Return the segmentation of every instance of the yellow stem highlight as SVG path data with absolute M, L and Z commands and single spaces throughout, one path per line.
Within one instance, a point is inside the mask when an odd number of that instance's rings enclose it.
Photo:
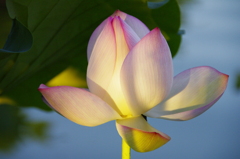
M 131 153 L 131 149 L 128 145 L 123 139 L 122 142 L 122 159 L 130 159 L 131 158 L 130 151 Z

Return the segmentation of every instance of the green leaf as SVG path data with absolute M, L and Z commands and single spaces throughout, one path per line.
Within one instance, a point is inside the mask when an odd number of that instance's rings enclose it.
M 152 16 L 157 23 L 161 30 L 166 33 L 166 38 L 170 47 L 173 58 L 176 55 L 178 50 L 180 46 L 181 40 L 181 36 L 179 33 L 180 23 L 181 25 L 180 16 L 180 9 L 176 1 L 174 0 L 172 0 L 160 8 L 152 10 Z
M 39 84 L 47 82 L 66 68 L 71 67 L 78 70 L 80 76 L 85 79 L 85 75 L 87 66 L 86 50 L 88 41 L 94 29 L 106 18 L 112 14 L 115 10 L 119 9 L 142 20 L 150 29 L 158 27 L 162 30 L 168 41 L 173 55 L 175 55 L 180 44 L 180 37 L 178 31 L 180 24 L 180 14 L 177 2 L 173 0 L 161 7 L 153 10 L 147 7 L 147 1 L 137 0 L 97 0 L 93 1 L 81 0 L 40 0 L 7 0 L 7 6 L 10 17 L 14 19 L 31 33 L 33 41 L 32 46 L 28 51 L 16 54 L 14 53 L 4 59 L 0 59 L 0 93 L 2 90 L 2 95 L 13 99 L 19 106 L 35 106 L 45 110 L 50 109 L 41 101 L 41 97 L 37 90 Z M 27 31 L 25 34 L 18 37 L 20 39 L 29 38 Z M 1 55 L 7 53 L 0 53 Z
M 148 6 L 149 8 L 154 9 L 158 8 L 164 5 L 168 2 L 170 1 L 168 0 L 148 0 Z
M 19 53 L 28 51 L 31 48 L 32 44 L 32 36 L 30 32 L 28 31 L 26 27 L 25 27 L 19 22 L 15 19 L 14 18 L 12 28 L 7 40 L 3 48 L 4 49 L 0 49 L 0 59 L 3 59 L 8 57 L 11 56 L 11 53 Z
M 238 89 L 239 91 L 240 87 L 240 73 L 238 74 L 237 74 L 236 78 L 236 82 L 235 83 L 236 89 Z

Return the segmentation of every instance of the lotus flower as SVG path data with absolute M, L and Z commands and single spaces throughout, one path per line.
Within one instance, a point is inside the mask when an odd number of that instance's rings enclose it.
M 151 32 L 139 19 L 117 10 L 115 13 L 100 24 L 93 33 L 90 39 L 87 52 L 88 58 L 87 80 L 89 91 L 84 89 L 66 86 L 48 87 L 42 84 L 39 89 L 43 96 L 44 101 L 52 108 L 68 119 L 78 124 L 86 126 L 96 126 L 115 119 L 118 133 L 129 146 L 136 151 L 141 152 L 146 152 L 151 151 L 163 145 L 169 141 L 170 137 L 149 125 L 142 115 L 149 117 L 173 120 L 189 120 L 201 114 L 213 105 L 222 95 L 225 91 L 228 79 L 228 75 L 222 73 L 211 67 L 205 66 L 197 67 L 189 69 L 173 77 L 173 68 L 171 55 L 169 47 L 159 28 L 155 28 Z

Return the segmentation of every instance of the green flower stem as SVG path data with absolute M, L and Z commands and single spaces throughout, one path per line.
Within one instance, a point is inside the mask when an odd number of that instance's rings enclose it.
M 131 149 L 128 145 L 123 139 L 122 142 L 122 159 L 130 159 L 131 158 L 130 151 L 131 153 Z

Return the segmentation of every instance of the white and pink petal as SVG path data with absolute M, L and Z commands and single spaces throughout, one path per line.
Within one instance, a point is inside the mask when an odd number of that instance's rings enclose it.
M 89 45 L 89 46 L 93 47 L 91 53 L 91 57 L 89 58 L 89 62 L 87 70 L 87 79 L 89 90 L 93 93 L 101 97 L 105 93 L 102 91 L 109 87 L 108 86 L 111 80 L 114 73 L 114 70 L 116 62 L 117 55 L 116 52 L 116 42 L 114 30 L 112 26 L 112 17 L 108 18 L 104 24 L 104 26 L 100 25 L 99 31 L 94 32 L 91 38 L 94 37 L 95 40 L 90 40 Z M 97 85 L 100 87 L 95 87 Z M 103 89 L 98 89 L 98 88 L 102 88 Z
M 222 73 L 211 67 L 205 66 L 200 66 L 202 67 L 197 67 L 189 69 L 181 73 L 174 77 L 173 87 L 169 96 L 166 100 L 161 103 L 146 113 L 144 114 L 147 116 L 157 118 L 162 118 L 172 120 L 188 120 L 193 118 L 199 115 L 204 112 L 220 99 L 226 88 L 228 80 L 228 75 Z
M 140 40 L 141 39 L 133 29 L 124 21 L 120 18 L 119 17 L 119 21 L 120 21 L 124 36 L 128 46 L 129 50 L 131 50 Z
M 133 29 L 140 38 L 140 39 L 144 37 L 144 36 L 150 32 L 150 31 L 147 26 L 138 19 L 121 11 L 119 10 L 118 10 L 111 16 L 120 16 L 121 18 L 122 19 Z
M 117 119 L 121 119 L 121 116 L 110 106 L 98 97 L 95 95 L 83 89 L 72 87 L 66 86 L 48 87 L 42 84 L 41 84 L 38 90 L 40 91 L 46 101 L 46 103 L 51 106 L 50 107 L 54 109 L 62 115 L 72 121 L 78 124 L 86 126 L 96 126 L 107 122 L 113 120 Z
M 166 41 L 158 28 L 153 30 L 137 43 L 127 56 L 123 64 L 121 71 L 121 84 L 124 95 L 128 102 L 130 103 L 129 106 L 134 115 L 142 114 L 149 110 L 165 99 L 171 90 L 173 78 L 173 71 L 172 60 L 170 50 Z
M 115 53 L 116 54 L 115 65 L 113 66 L 107 65 L 111 68 L 106 68 L 104 71 L 106 70 L 108 72 L 109 69 L 113 69 L 113 73 L 110 79 L 111 80 L 105 80 L 101 82 L 105 84 L 105 86 L 99 84 L 98 80 L 94 78 L 88 79 L 88 83 L 90 84 L 90 91 L 97 95 L 104 100 L 109 104 L 115 108 L 116 111 L 117 109 L 120 115 L 126 116 L 131 115 L 131 111 L 129 109 L 128 104 L 127 104 L 122 91 L 120 81 L 120 71 L 124 60 L 129 52 L 130 48 L 128 47 L 131 45 L 135 45 L 136 41 L 138 37 L 131 31 L 133 30 L 126 30 L 132 28 L 127 27 L 120 17 L 113 17 L 111 22 L 115 38 L 115 43 L 116 48 Z M 126 37 L 130 40 L 126 40 L 125 34 L 132 32 Z M 96 72 L 92 74 L 97 78 L 95 74 L 99 74 L 100 73 Z M 106 78 L 105 76 L 101 76 L 101 78 Z M 101 71 L 101 69 L 105 69 L 103 68 L 100 69 L 96 71 Z M 128 42 L 132 42 L 129 45 Z M 99 89 L 99 88 L 103 88 L 104 89 Z M 105 90 L 106 91 L 101 91 L 101 90 Z
M 112 18 L 108 18 L 106 19 L 95 29 L 90 38 L 88 43 L 87 52 L 87 56 L 88 60 L 89 60 L 94 48 L 95 44 L 96 43 L 98 39 L 100 34 L 101 34 L 104 29 L 107 24 L 108 26 L 107 22 L 108 24 L 110 20 L 111 21 Z
M 202 107 L 195 109 L 182 112 L 169 115 L 165 115 L 158 118 L 170 120 L 180 121 L 184 121 L 189 120 L 196 117 L 200 115 L 206 111 L 214 104 L 219 100 L 221 96 L 219 96 L 219 97 L 210 103 Z
M 130 49 L 126 40 L 125 35 L 126 35 L 125 32 L 122 27 L 122 22 L 121 18 L 117 17 L 114 17 L 112 21 L 112 25 L 114 32 L 115 36 L 116 48 L 116 60 L 115 71 L 119 71 L 126 56 L 129 52 Z

